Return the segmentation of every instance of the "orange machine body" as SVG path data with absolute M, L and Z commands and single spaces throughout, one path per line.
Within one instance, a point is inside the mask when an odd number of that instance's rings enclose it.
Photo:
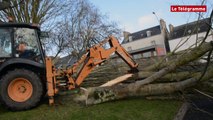
M 111 36 L 106 39 L 100 43 L 93 46 L 89 49 L 87 51 L 81 58 L 81 59 L 74 64 L 71 68 L 65 70 L 57 69 L 54 66 L 51 59 L 50 58 L 46 58 L 46 67 L 47 87 L 48 91 L 47 93 L 49 97 L 49 103 L 52 104 L 54 103 L 54 95 L 58 93 L 58 92 L 61 88 L 69 90 L 71 90 L 79 86 L 92 70 L 98 65 L 99 65 L 109 59 L 112 54 L 115 53 L 125 61 L 134 72 L 138 71 L 137 69 L 138 65 L 127 52 L 119 43 L 119 42 L 115 37 Z M 103 45 L 107 43 L 109 43 L 110 47 L 109 49 L 104 49 Z M 64 79 L 63 84 L 61 84 L 60 78 Z M 73 74 L 77 74 L 77 76 L 73 78 Z M 80 67 L 79 71 L 76 70 Z

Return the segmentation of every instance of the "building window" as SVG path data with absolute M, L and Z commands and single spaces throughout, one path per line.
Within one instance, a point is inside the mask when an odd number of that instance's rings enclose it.
M 191 30 L 188 30 L 188 33 L 191 34 Z
M 145 52 L 144 54 L 143 52 L 143 57 L 151 57 L 151 52 Z
M 129 36 L 129 42 L 133 41 L 132 40 L 132 36 Z
M 200 31 L 200 28 L 198 28 L 198 31 Z
M 203 40 L 205 38 L 202 36 L 197 38 L 199 39 L 197 40 Z
M 135 59 L 139 59 L 142 58 L 142 55 L 140 54 L 137 54 L 133 55 L 134 60 Z
M 157 56 L 157 52 L 155 51 L 153 51 L 154 56 Z
M 132 47 L 127 47 L 128 52 L 129 51 L 132 51 Z

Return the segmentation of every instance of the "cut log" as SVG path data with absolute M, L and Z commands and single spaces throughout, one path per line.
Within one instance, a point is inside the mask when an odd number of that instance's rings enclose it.
M 200 81 L 200 74 L 197 75 L 192 78 L 183 81 L 177 82 L 169 83 L 149 84 L 138 86 L 137 82 L 129 84 L 115 85 L 116 86 L 106 87 L 101 87 L 89 88 L 86 95 L 87 95 L 86 98 L 85 103 L 88 105 L 92 104 L 96 104 L 108 101 L 120 99 L 129 97 L 138 96 L 144 96 L 144 97 L 156 95 L 161 95 L 170 94 L 175 92 L 185 90 L 183 89 L 188 88 L 195 85 L 197 83 L 201 81 L 205 81 L 211 79 L 209 78 L 213 78 L 213 63 L 209 68 L 206 73 L 202 78 Z
M 117 84 L 126 80 L 131 77 L 132 77 L 133 74 L 127 74 L 122 76 L 121 76 L 114 79 L 100 86 L 101 87 L 111 86 Z
M 115 82 L 111 84 L 112 86 L 107 85 L 104 87 L 94 87 L 88 88 L 86 92 L 83 94 L 85 99 L 84 101 L 87 105 L 96 104 L 109 101 L 138 96 L 146 97 L 151 96 L 156 96 L 172 94 L 176 92 L 183 91 L 187 88 L 195 87 L 195 85 L 204 81 L 207 81 L 213 78 L 213 64 L 209 65 L 207 70 L 202 78 L 200 78 L 202 73 L 200 72 L 195 73 L 190 75 L 190 71 L 189 73 L 178 74 L 174 77 L 184 76 L 182 78 L 186 80 L 181 80 L 177 82 L 160 83 L 156 83 L 156 81 L 158 81 L 164 77 L 166 78 L 166 77 L 170 78 L 173 76 L 167 76 L 173 72 L 176 72 L 176 69 L 193 61 L 196 60 L 209 51 L 213 50 L 213 42 L 208 42 L 210 43 L 204 43 L 201 45 L 188 51 L 188 52 L 177 57 L 178 58 L 159 66 L 160 70 L 152 73 L 151 75 L 144 79 L 133 83 L 126 84 L 122 84 L 112 85 L 118 83 L 116 82 Z M 139 72 L 137 78 L 142 77 L 144 77 L 142 73 Z M 114 81 L 119 81 L 120 83 L 119 79 Z
M 191 78 L 182 81 L 169 83 L 165 83 L 149 84 L 152 82 L 158 79 L 162 76 L 168 73 L 173 70 L 183 62 L 189 62 L 187 58 L 182 58 L 185 60 L 181 60 L 179 61 L 175 60 L 176 63 L 173 63 L 167 67 L 155 73 L 151 76 L 143 80 L 128 84 L 121 84 L 112 86 L 102 87 L 98 87 L 88 88 L 86 96 L 83 98 L 88 98 L 84 101 L 87 105 L 94 104 L 102 103 L 103 102 L 115 100 L 125 98 L 136 96 L 145 96 L 143 97 L 160 95 L 171 94 L 175 92 L 182 91 L 185 89 L 193 86 L 200 82 L 207 81 L 213 78 L 213 64 L 210 64 L 204 76 L 200 80 L 201 73 L 197 73 Z M 200 54 L 200 51 L 197 51 L 198 54 Z M 152 79 L 149 78 L 151 77 Z

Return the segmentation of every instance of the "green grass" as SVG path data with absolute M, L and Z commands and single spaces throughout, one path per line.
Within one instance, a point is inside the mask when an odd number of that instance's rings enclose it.
M 182 102 L 178 101 L 166 100 L 160 101 L 162 100 L 144 100 L 139 98 L 129 99 L 111 102 L 95 105 L 86 107 L 81 105 L 74 102 L 69 99 L 69 97 L 61 96 L 63 97 L 59 97 L 56 99 L 62 99 L 57 101 L 57 105 L 53 106 L 49 106 L 46 102 L 37 107 L 31 110 L 18 112 L 13 112 L 6 110 L 0 106 L 0 120 L 172 120 L 180 107 L 182 103 Z

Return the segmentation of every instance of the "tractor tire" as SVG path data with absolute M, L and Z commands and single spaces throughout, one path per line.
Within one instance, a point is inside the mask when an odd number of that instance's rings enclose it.
M 33 72 L 29 70 L 23 69 L 16 69 L 14 70 L 9 72 L 1 78 L 0 83 L 0 103 L 7 108 L 13 111 L 20 111 L 30 109 L 38 105 L 42 97 L 43 91 L 44 90 L 41 79 L 38 76 L 38 75 Z

